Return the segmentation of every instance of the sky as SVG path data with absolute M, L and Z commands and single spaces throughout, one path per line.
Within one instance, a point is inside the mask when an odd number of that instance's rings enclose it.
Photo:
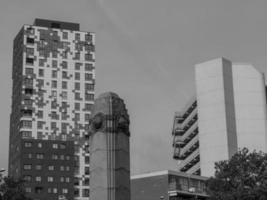
M 224 57 L 234 62 L 252 63 L 259 70 L 267 74 L 267 0 L 140 0 L 0 0 L 0 91 L 1 95 L 0 114 L 0 168 L 7 168 L 8 163 L 9 117 L 11 111 L 12 67 L 12 47 L 13 39 L 23 24 L 32 24 L 35 18 L 40 18 L 80 23 L 81 31 L 91 31 L 96 33 L 96 96 L 107 91 L 116 92 L 125 102 L 130 115 L 131 143 L 131 174 L 137 174 L 159 170 L 176 169 L 178 164 L 172 159 L 172 138 L 171 134 L 174 112 L 180 110 L 195 95 L 194 68 L 195 64 L 219 57 Z

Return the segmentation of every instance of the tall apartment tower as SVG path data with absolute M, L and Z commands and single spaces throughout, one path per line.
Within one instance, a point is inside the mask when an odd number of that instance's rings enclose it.
M 95 69 L 95 33 L 80 31 L 79 24 L 40 19 L 36 19 L 33 25 L 24 25 L 15 38 L 13 50 L 13 78 L 12 109 L 10 121 L 9 175 L 17 178 L 21 177 L 26 180 L 25 187 L 29 197 L 38 200 L 74 199 L 81 200 L 89 199 L 89 150 L 88 121 L 94 101 Z
M 194 99 L 196 107 L 192 110 L 190 104 L 182 113 L 175 115 L 173 132 L 174 138 L 174 158 L 179 160 L 181 171 L 191 173 L 195 173 L 198 168 L 202 175 L 207 176 L 214 176 L 214 163 L 221 160 L 227 160 L 241 148 L 246 147 L 251 151 L 255 150 L 260 151 L 267 152 L 267 111 L 265 83 L 264 74 L 255 69 L 251 64 L 233 64 L 228 60 L 221 58 L 196 65 L 195 69 L 196 85 L 196 99 Z M 190 124 L 192 115 L 197 116 L 197 120 Z M 192 159 L 193 156 L 197 151 L 199 159 Z M 194 135 L 192 129 L 197 130 L 197 134 Z M 190 114 L 187 114 L 188 110 Z

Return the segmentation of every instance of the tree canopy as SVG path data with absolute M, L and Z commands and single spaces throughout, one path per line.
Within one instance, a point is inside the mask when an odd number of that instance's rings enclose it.
M 0 186 L 0 200 L 31 200 L 31 199 L 25 196 L 24 183 L 24 181 L 22 180 L 16 180 L 10 177 L 5 177 L 3 182 Z
M 215 176 L 210 178 L 207 183 L 208 189 L 211 196 L 211 200 L 267 200 L 267 154 L 260 152 L 255 151 L 251 152 L 246 148 L 244 148 L 236 153 L 230 160 L 222 161 L 215 163 Z

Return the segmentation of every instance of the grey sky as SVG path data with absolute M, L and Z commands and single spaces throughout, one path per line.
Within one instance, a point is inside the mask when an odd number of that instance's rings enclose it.
M 214 58 L 223 56 L 235 62 L 249 62 L 267 74 L 267 0 L 126 0 L 0 0 L 0 91 L 2 95 L 0 107 L 0 143 L 1 147 L 0 156 L 0 167 L 7 167 L 8 155 L 9 118 L 11 103 L 11 97 L 12 41 L 23 24 L 32 24 L 35 17 L 81 23 L 81 30 L 96 32 L 96 94 L 108 91 L 117 92 L 125 101 L 131 117 L 131 158 L 132 174 L 156 170 L 175 169 L 175 163 L 172 159 L 171 136 L 172 121 L 174 112 L 182 107 L 194 93 L 194 64 Z

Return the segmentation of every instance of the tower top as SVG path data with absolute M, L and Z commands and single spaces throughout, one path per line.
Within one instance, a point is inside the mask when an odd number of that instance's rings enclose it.
M 33 25 L 38 26 L 50 28 L 53 28 L 64 29 L 78 31 L 80 30 L 79 24 L 78 23 L 66 22 L 52 20 L 42 19 L 36 18 L 34 21 Z

